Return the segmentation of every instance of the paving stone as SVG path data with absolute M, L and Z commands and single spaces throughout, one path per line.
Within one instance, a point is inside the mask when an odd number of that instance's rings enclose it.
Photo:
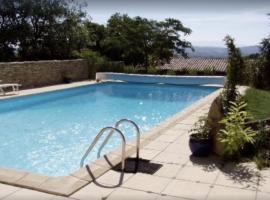
M 187 156 L 187 158 L 190 154 L 191 153 L 190 150 L 189 146 L 186 144 L 173 143 L 169 145 L 164 151 L 164 153 L 174 153 Z
M 96 180 L 97 183 L 101 183 L 108 186 L 119 186 L 121 185 L 129 179 L 129 178 L 134 175 L 131 173 L 124 173 L 116 171 L 110 170 Z
M 20 188 L 4 184 L 0 184 L 0 199 L 1 199 L 19 190 Z
M 265 192 L 270 193 L 270 170 L 268 169 L 266 170 L 264 170 L 260 171 L 259 182 L 258 190 L 262 192 Z
M 39 185 L 46 181 L 48 178 L 48 177 L 33 173 L 30 173 L 28 174 L 16 182 L 19 184 L 22 184 L 23 185 L 31 188 Z
M 171 153 L 163 152 L 161 153 L 154 158 L 153 161 L 156 162 L 171 164 L 184 164 L 188 161 L 188 157 L 187 156 L 175 153 Z
M 174 125 L 171 129 L 176 130 L 188 130 L 188 131 L 192 129 L 194 125 L 184 124 L 178 124 Z
M 203 184 L 186 181 L 180 180 L 173 180 L 166 188 L 162 193 L 168 195 L 185 198 L 200 200 L 202 200 L 206 199 L 207 195 L 208 194 L 210 189 L 210 185 L 208 184 Z
M 150 149 L 141 149 L 140 152 L 140 158 L 142 159 L 151 160 L 158 155 L 161 151 L 154 150 Z M 136 157 L 136 154 L 134 154 L 131 156 L 132 158 Z
M 225 187 L 219 186 L 214 186 L 211 190 L 207 199 L 208 200 L 228 200 L 226 199 L 233 200 L 255 200 L 256 195 L 256 191 L 240 189 L 236 188 Z
M 132 200 L 156 200 L 157 198 L 157 194 L 144 192 L 145 191 L 140 191 L 124 188 L 120 188 L 116 190 L 106 199 L 111 200 L 123 200 L 127 199 Z
M 140 190 L 148 192 L 160 193 L 166 186 L 169 183 L 170 179 L 145 174 L 137 173 L 127 181 L 127 182 L 123 184 L 123 187 L 127 188 Z
M 158 195 L 157 199 L 155 200 L 188 200 L 184 198 L 170 196 L 166 195 Z
M 256 190 L 257 189 L 258 181 L 259 181 L 258 172 L 256 169 L 241 165 L 237 165 L 233 163 L 230 163 L 226 164 L 221 173 L 219 173 L 216 183 L 217 185 L 228 186 L 237 188 L 248 189 Z
M 165 149 L 170 143 L 159 141 L 155 141 L 151 142 L 146 146 L 145 145 L 144 149 L 149 149 L 161 151 Z
M 186 133 L 182 135 L 174 141 L 172 142 L 175 144 L 179 144 L 188 145 L 189 141 L 189 135 L 190 134 Z
M 158 171 L 154 173 L 155 176 L 159 176 L 167 178 L 175 178 L 177 174 L 182 167 L 182 165 L 165 164 L 164 164 Z
M 186 130 L 177 130 L 169 128 L 170 129 L 165 130 L 167 131 L 162 132 L 162 135 L 169 135 L 169 136 L 177 138 L 181 136 L 186 133 Z
M 185 119 L 178 122 L 176 123 L 179 124 L 194 125 L 199 119 L 199 117 L 195 116 L 191 116 L 193 117 L 189 117 Z
M 32 190 L 24 189 L 22 189 L 8 196 L 5 200 L 49 200 L 53 198 L 54 196 L 49 194 L 36 191 Z
M 270 198 L 270 193 L 267 193 L 259 192 L 258 191 L 256 200 L 269 200 Z
M 179 137 L 181 136 L 173 135 L 167 135 L 163 134 L 165 135 L 161 135 L 155 140 L 163 142 L 169 142 L 167 143 L 172 142 L 173 142 Z
M 94 183 L 90 183 L 90 184 L 80 190 L 72 195 L 71 198 L 73 198 L 81 200 L 102 200 L 106 198 L 109 194 L 115 190 L 115 188 L 107 188 L 100 186 L 99 186 Z
M 197 167 L 193 167 L 185 166 L 179 171 L 176 177 L 177 179 L 181 179 L 193 181 L 205 183 L 209 183 L 210 184 L 214 183 L 215 179 L 216 179 L 219 172 L 218 170 L 207 170 L 209 171 L 202 169 L 204 168 Z
M 67 176 L 65 177 L 52 177 L 48 179 L 38 187 L 42 188 L 42 190 L 48 191 L 52 192 L 56 194 L 70 195 L 71 194 L 75 191 L 84 186 L 88 184 L 88 182 L 77 178 L 72 176 Z
M 196 157 L 191 155 L 189 158 L 189 161 L 185 164 L 188 166 L 198 166 L 206 170 L 222 169 L 221 168 L 223 167 L 224 163 L 220 157 L 215 156 L 211 155 L 207 157 Z
M 59 196 L 55 196 L 51 199 L 49 200 L 76 200 L 68 197 Z

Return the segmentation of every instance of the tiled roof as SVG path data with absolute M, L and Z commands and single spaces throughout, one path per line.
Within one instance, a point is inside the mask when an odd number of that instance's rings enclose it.
M 170 62 L 170 63 L 162 65 L 157 67 L 158 69 L 162 69 L 178 71 L 187 70 L 191 69 L 194 70 L 202 71 L 206 69 L 216 69 L 214 70 L 220 72 L 224 72 L 226 71 L 227 63 L 227 59 L 221 59 L 201 58 L 186 58 L 188 59 L 182 58 L 173 58 Z

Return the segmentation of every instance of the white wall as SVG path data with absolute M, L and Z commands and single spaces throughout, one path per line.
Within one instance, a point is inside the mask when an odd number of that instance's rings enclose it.
M 116 73 L 104 72 L 96 73 L 96 80 L 105 81 L 113 80 L 114 81 L 118 80 L 119 81 L 133 82 L 142 83 L 160 83 L 186 85 L 219 85 L 223 86 L 225 82 L 225 77 L 223 76 L 181 76 L 161 75 L 152 75 L 132 74 Z

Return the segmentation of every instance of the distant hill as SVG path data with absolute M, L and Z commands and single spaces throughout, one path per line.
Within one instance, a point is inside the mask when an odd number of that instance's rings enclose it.
M 193 52 L 190 50 L 187 51 L 189 57 L 194 57 L 211 58 L 225 58 L 228 56 L 227 52 L 227 48 L 219 47 L 206 47 L 196 46 L 194 47 L 195 51 Z M 254 54 L 259 52 L 259 47 L 257 46 L 248 46 L 244 47 L 241 47 L 241 52 L 243 56 L 247 56 L 251 54 Z

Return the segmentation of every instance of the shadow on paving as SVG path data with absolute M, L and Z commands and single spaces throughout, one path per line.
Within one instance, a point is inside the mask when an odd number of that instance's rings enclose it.
M 226 161 L 216 156 L 202 157 L 198 157 L 190 156 L 190 160 L 194 165 L 201 166 L 204 171 L 210 172 L 218 169 L 219 170 L 226 176 L 234 181 L 234 182 L 239 183 L 252 183 L 257 184 L 257 180 L 260 176 L 260 172 L 255 168 L 247 165 L 247 163 L 226 162 Z
M 153 175 L 156 172 L 163 166 L 162 164 L 152 163 L 148 160 L 143 159 L 131 158 L 127 158 L 125 161 L 125 168 L 124 172 L 121 168 L 121 163 L 111 169 L 118 172 L 120 172 L 119 180 L 117 184 L 111 185 L 106 185 L 97 181 L 96 177 L 94 175 L 88 165 L 86 166 L 87 172 L 88 170 L 89 175 L 92 179 L 94 184 L 95 184 L 100 187 L 107 188 L 116 188 L 122 185 L 125 172 L 126 173 L 141 173 Z M 106 157 L 105 158 L 106 160 L 111 167 L 112 165 Z

